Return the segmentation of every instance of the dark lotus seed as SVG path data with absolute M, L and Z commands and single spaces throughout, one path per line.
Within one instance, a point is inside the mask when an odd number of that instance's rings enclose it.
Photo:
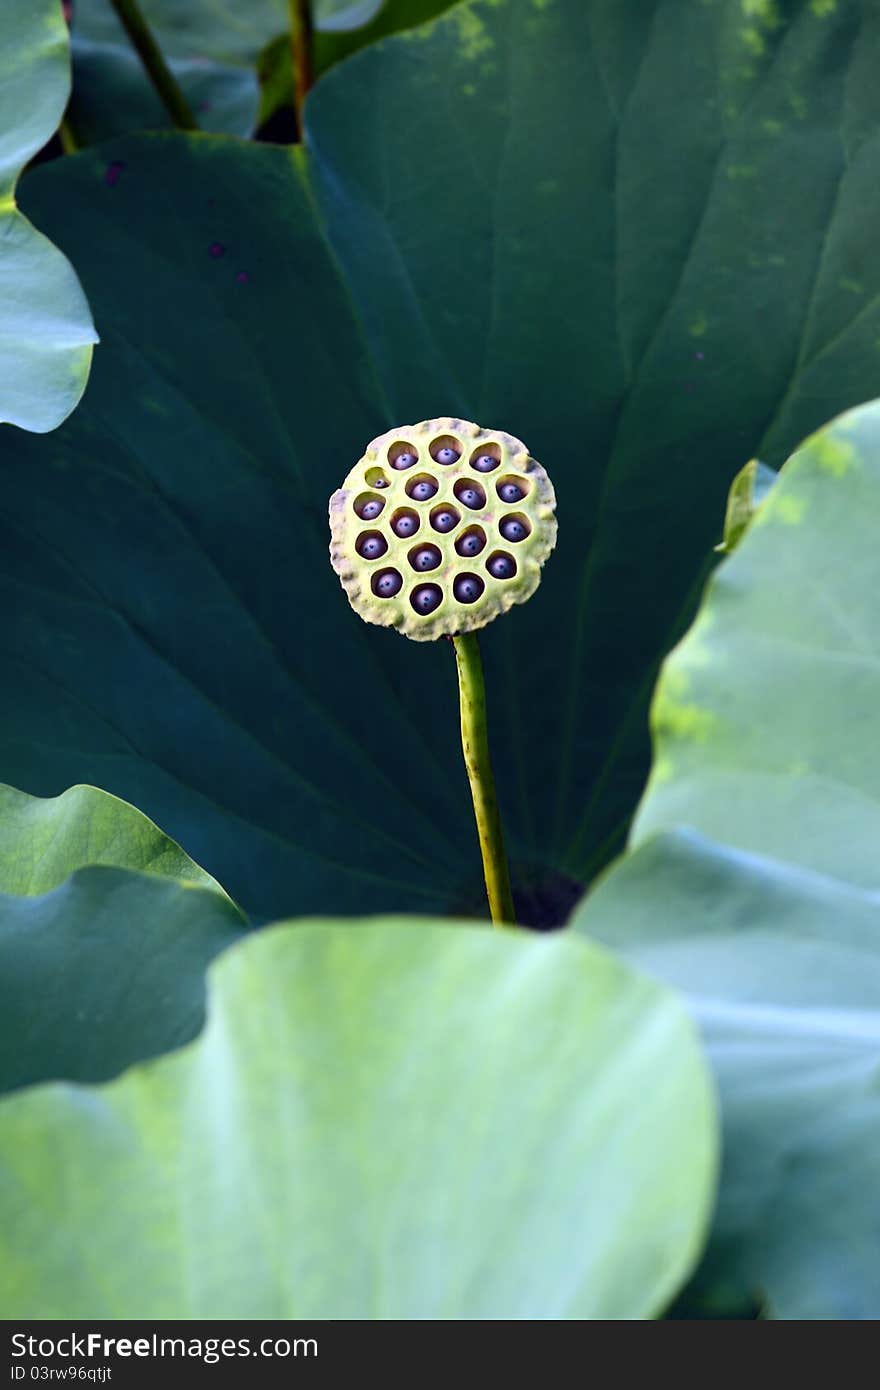
M 414 513 L 408 512 L 403 512 L 395 517 L 391 522 L 392 528 L 396 535 L 401 538 L 408 538 L 415 534 L 419 526 L 419 519 Z
M 397 455 L 392 461 L 392 467 L 398 470 L 403 470 L 410 467 L 416 463 L 417 459 L 417 455 L 410 451 L 404 451 Z
M 479 599 L 484 589 L 483 581 L 478 576 L 472 575 L 459 575 L 454 582 L 453 591 L 456 599 L 463 604 L 470 604 Z
M 454 463 L 460 458 L 460 453 L 452 447 L 444 446 L 437 450 L 435 454 L 433 455 L 437 462 L 443 465 L 449 465 Z
M 487 569 L 494 578 L 501 580 L 512 578 L 516 573 L 517 568 L 516 561 L 510 556 L 503 553 L 498 553 L 490 557 L 487 563 Z
M 417 501 L 427 501 L 435 495 L 438 489 L 436 485 L 431 481 L 427 480 L 421 480 L 412 484 L 408 491 L 410 496 Z
M 501 483 L 498 489 L 498 493 L 501 500 L 507 503 L 512 503 L 521 500 L 525 494 L 522 488 L 515 482 L 510 481 Z
M 411 566 L 419 572 L 426 572 L 437 568 L 441 562 L 441 554 L 438 548 L 432 545 L 426 545 L 410 552 L 409 559 Z
M 397 594 L 402 586 L 402 578 L 398 571 L 391 569 L 387 569 L 375 576 L 372 582 L 373 593 L 382 598 L 390 598 Z
M 475 470 L 485 473 L 491 471 L 498 466 L 499 460 L 490 454 L 483 454 L 476 457 L 472 460 L 472 465 Z
M 427 615 L 435 611 L 442 601 L 442 592 L 438 586 L 433 584 L 417 586 L 410 596 L 410 602 L 415 611 L 423 615 Z
M 455 543 L 455 548 L 458 554 L 464 557 L 473 558 L 481 552 L 485 545 L 485 538 L 481 531 L 470 531 L 462 535 Z
M 380 514 L 385 505 L 383 500 L 376 498 L 363 503 L 360 509 L 360 517 L 365 520 L 373 520 Z
M 529 532 L 525 524 L 519 519 L 515 517 L 505 517 L 498 527 L 503 538 L 512 543 L 520 542 L 528 536 Z
M 461 503 L 470 509 L 475 510 L 479 509 L 485 505 L 486 498 L 483 489 L 477 485 L 473 485 L 462 482 L 455 487 L 455 495 Z
M 356 546 L 359 555 L 366 560 L 375 560 L 387 552 L 387 543 L 383 537 L 377 533 L 367 533 L 361 535 L 358 539 Z
M 440 508 L 431 514 L 431 524 L 434 529 L 442 534 L 448 533 L 457 525 L 459 518 L 458 514 L 450 508 Z

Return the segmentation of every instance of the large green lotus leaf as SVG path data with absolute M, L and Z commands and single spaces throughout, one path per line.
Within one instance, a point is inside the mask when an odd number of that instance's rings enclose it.
M 6 649 L 0 775 L 32 792 L 51 794 L 73 781 L 96 782 L 142 807 L 260 918 L 301 910 L 432 909 L 479 902 L 480 878 L 457 736 L 452 654 L 367 628 L 349 611 L 326 560 L 326 501 L 371 437 L 388 426 L 449 412 L 516 432 L 548 468 L 559 494 L 560 540 L 537 596 L 488 630 L 485 642 L 499 789 L 518 877 L 531 876 L 530 917 L 554 917 L 622 838 L 647 766 L 646 705 L 658 660 L 684 627 L 721 529 L 727 485 L 750 456 L 775 464 L 828 412 L 874 393 L 880 373 L 880 265 L 873 253 L 880 201 L 873 173 L 880 121 L 873 62 L 880 17 L 870 4 L 790 5 L 776 23 L 730 4 L 625 6 L 570 0 L 459 5 L 432 24 L 364 50 L 328 74 L 310 96 L 307 158 L 215 139 L 147 137 L 37 171 L 28 182 L 30 204 L 73 255 L 106 325 L 108 345 L 85 407 L 52 442 L 18 441 L 4 498 L 0 580 Z
M 221 891 L 220 886 L 139 810 L 95 787 L 74 786 L 56 798 L 42 799 L 0 784 L 0 893 L 37 896 L 58 886 L 77 869 L 100 864 L 136 870 Z
M 575 919 L 578 927 L 613 944 L 641 967 L 685 990 L 703 1030 L 721 1089 L 725 1137 L 721 1198 L 710 1255 L 693 1296 L 714 1310 L 751 1293 L 779 1318 L 878 1318 L 877 1241 L 880 1224 L 880 1092 L 877 1085 L 880 1006 L 880 755 L 875 734 L 880 697 L 880 591 L 875 581 L 880 520 L 880 402 L 846 414 L 808 441 L 784 468 L 735 553 L 714 577 L 695 626 L 664 667 L 654 706 L 656 765 L 634 829 L 635 851 L 604 879 Z
M 37 201 L 59 209 L 77 244 L 68 243 L 107 314 L 106 345 L 85 406 L 45 451 L 7 456 L 0 564 L 5 653 L 0 763 L 9 782 L 46 796 L 78 780 L 100 785 L 142 808 L 255 915 L 268 920 L 278 906 L 360 912 L 370 906 L 445 909 L 480 872 L 456 724 L 454 655 L 446 642 L 423 652 L 394 634 L 374 632 L 353 616 L 329 563 L 327 505 L 330 492 L 387 419 L 382 397 L 329 252 L 316 226 L 298 160 L 285 149 L 158 133 L 64 160 L 28 180 Z M 448 708 L 440 728 L 420 708 L 421 687 L 441 684 Z M 309 338 L 292 351 L 297 322 Z
M 259 100 L 256 60 L 268 42 L 289 28 L 289 0 L 247 0 L 246 4 L 212 0 L 141 0 L 140 7 L 202 130 L 248 135 L 256 124 Z M 171 123 L 108 0 L 76 0 L 73 31 L 74 93 L 72 117 L 78 139 L 88 143 L 133 130 L 161 128 Z M 349 38 L 349 31 L 369 24 L 381 8 L 383 0 L 319 0 L 313 8 L 317 33 L 331 45 Z M 284 42 L 287 66 L 291 64 L 289 42 Z
M 73 410 L 85 390 L 96 334 L 80 283 L 65 256 L 17 210 L 15 184 L 28 159 L 43 146 L 57 128 L 66 103 L 70 85 L 67 31 L 58 0 L 30 0 L 26 3 L 0 6 L 0 421 L 38 432 L 51 431 Z
M 572 934 L 548 936 L 401 919 L 346 925 L 326 920 L 296 922 L 257 934 L 213 967 L 207 1028 L 192 1046 L 97 1089 L 51 1085 L 8 1098 L 0 1106 L 0 1296 L 7 1317 L 309 1317 L 363 1319 L 645 1318 L 662 1309 L 698 1253 L 712 1198 L 715 1150 L 713 1097 L 690 1024 L 675 997 Z
M 168 878 L 105 866 L 79 869 L 60 886 L 38 897 L 0 893 L 0 1092 L 54 1078 L 95 1082 L 115 1075 L 131 1063 L 164 1052 L 192 1038 L 202 1025 L 204 1014 L 204 970 L 212 958 L 242 934 L 245 925 L 240 913 L 223 893 Z

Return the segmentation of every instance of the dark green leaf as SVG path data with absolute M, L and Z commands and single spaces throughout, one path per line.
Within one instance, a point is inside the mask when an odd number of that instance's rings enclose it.
M 431 27 L 400 35 L 341 64 L 311 94 L 308 156 L 215 140 L 155 137 L 116 145 L 32 176 L 29 203 L 76 259 L 109 338 L 86 408 L 52 442 L 17 441 L 3 504 L 0 594 L 7 651 L 0 774 L 28 790 L 50 794 L 79 779 L 98 783 L 141 806 L 261 918 L 298 910 L 453 909 L 481 902 L 480 875 L 457 734 L 452 655 L 366 628 L 349 610 L 326 560 L 326 500 L 374 434 L 394 424 L 451 412 L 517 433 L 547 467 L 559 493 L 560 542 L 536 598 L 489 629 L 485 643 L 499 791 L 518 877 L 531 885 L 529 917 L 559 919 L 576 890 L 621 842 L 647 766 L 646 705 L 659 658 L 684 627 L 709 562 L 730 481 L 750 456 L 778 464 L 790 445 L 831 411 L 874 392 L 880 371 L 880 262 L 870 254 L 880 222 L 874 155 L 880 136 L 872 55 L 880 38 L 880 15 L 869 3 L 791 4 L 778 24 L 726 4 L 629 7 L 589 0 L 458 5 Z
M 8 664 L 1 690 L 0 762 L 9 782 L 49 795 L 80 779 L 104 786 L 150 813 L 200 863 L 213 867 L 236 899 L 265 920 L 279 906 L 360 912 L 372 902 L 415 908 L 445 906 L 478 871 L 460 749 L 455 746 L 456 673 L 449 646 L 422 653 L 393 634 L 376 634 L 353 616 L 328 561 L 327 498 L 383 420 L 381 396 L 295 162 L 287 150 L 157 134 L 63 162 L 30 180 L 34 192 L 63 190 L 67 230 L 78 229 L 74 251 L 107 314 L 107 347 L 79 428 L 54 434 L 33 486 L 9 457 L 0 548 L 0 588 Z M 445 691 L 449 710 L 442 730 L 417 725 L 418 705 L 399 680 L 428 667 Z M 308 350 L 289 355 L 296 322 L 310 323 Z

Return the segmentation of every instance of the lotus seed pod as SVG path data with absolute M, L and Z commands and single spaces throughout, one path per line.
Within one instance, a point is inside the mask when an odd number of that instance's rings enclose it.
M 528 600 L 539 584 L 543 565 L 556 542 L 555 493 L 546 472 L 517 438 L 458 419 L 442 418 L 394 429 L 374 440 L 330 500 L 331 560 L 354 610 L 368 622 L 393 627 L 414 640 L 433 640 L 479 629 L 514 605 Z

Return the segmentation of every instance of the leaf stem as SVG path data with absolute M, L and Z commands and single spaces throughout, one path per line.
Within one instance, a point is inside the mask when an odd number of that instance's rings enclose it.
M 59 125 L 58 132 L 59 140 L 63 155 L 72 154 L 77 152 L 79 145 L 68 114 L 65 114 Z
M 289 0 L 290 30 L 293 72 L 294 105 L 300 141 L 303 137 L 303 108 L 306 97 L 314 81 L 312 44 L 313 34 L 310 0 Z
M 111 0 L 114 9 L 141 61 L 146 72 L 174 125 L 182 130 L 198 130 L 198 125 L 188 103 L 175 78 L 170 70 L 152 33 L 138 6 L 137 0 Z
M 472 796 L 491 916 L 494 924 L 512 923 L 515 919 L 508 864 L 504 846 L 490 757 L 484 675 L 478 639 L 474 632 L 453 637 L 459 682 L 462 745 Z

